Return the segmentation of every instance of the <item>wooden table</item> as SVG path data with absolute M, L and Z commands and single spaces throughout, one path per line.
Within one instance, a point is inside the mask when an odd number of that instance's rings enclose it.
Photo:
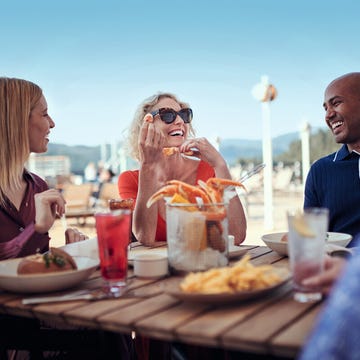
M 179 279 L 172 276 L 157 280 L 135 278 L 130 268 L 129 273 L 130 282 L 129 289 L 136 289 L 140 295 L 149 294 L 148 298 L 138 297 L 93 301 L 79 300 L 75 301 L 32 305 L 22 305 L 22 299 L 30 295 L 13 294 L 0 292 L 0 313 L 55 322 L 61 324 L 67 324 L 129 334 L 134 331 L 138 334 L 165 341 L 183 343 L 262 355 L 294 358 L 302 347 L 318 313 L 321 308 L 321 303 L 302 304 L 294 301 L 292 297 L 291 283 L 287 284 L 274 293 L 259 299 L 227 305 L 196 304 L 184 302 L 165 293 L 164 286 Z M 248 251 L 254 264 L 278 264 L 287 266 L 289 260 L 266 247 L 244 246 Z M 88 280 L 81 284 L 81 288 L 92 288 L 100 286 L 101 280 L 98 270 Z M 144 247 L 140 246 L 136 248 L 143 251 Z

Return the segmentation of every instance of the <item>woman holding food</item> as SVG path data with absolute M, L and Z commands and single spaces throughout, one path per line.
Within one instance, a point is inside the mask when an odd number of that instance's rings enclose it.
M 196 138 L 192 124 L 193 113 L 187 104 L 179 100 L 172 93 L 159 93 L 147 99 L 138 107 L 131 125 L 128 142 L 132 157 L 139 161 L 139 170 L 122 172 L 119 177 L 118 182 L 119 191 L 121 198 L 131 198 L 135 200 L 135 205 L 133 215 L 133 233 L 138 240 L 145 245 L 150 245 L 157 241 L 166 241 L 165 203 L 159 200 L 148 208 L 146 204 L 150 197 L 170 180 L 179 180 L 188 184 L 195 185 L 200 180 L 205 181 L 212 177 L 227 179 L 232 179 L 226 163 L 222 156 L 206 138 Z M 235 196 L 230 200 L 228 216 L 229 222 L 229 234 L 235 235 L 235 244 L 239 244 L 244 241 L 246 234 L 246 219 L 239 197 Z
M 48 114 L 47 103 L 40 87 L 29 81 L 13 78 L 0 77 L 0 166 L 2 170 L 0 176 L 0 226 L 2 230 L 0 234 L 0 260 L 21 257 L 39 252 L 46 252 L 49 248 L 49 237 L 48 232 L 57 217 L 63 216 L 65 211 L 65 201 L 61 194 L 56 189 L 49 189 L 45 181 L 38 176 L 26 170 L 25 165 L 31 152 L 42 153 L 47 151 L 50 130 L 56 125 Z M 65 233 L 67 243 L 83 240 L 87 237 L 75 229 L 68 229 Z

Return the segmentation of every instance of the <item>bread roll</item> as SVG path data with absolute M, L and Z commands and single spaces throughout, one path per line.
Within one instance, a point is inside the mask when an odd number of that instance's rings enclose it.
M 77 268 L 76 262 L 74 260 L 71 255 L 60 249 L 56 248 L 50 248 L 49 252 L 42 254 L 36 254 L 25 257 L 20 261 L 17 269 L 17 273 L 22 275 L 27 274 L 48 273 L 55 272 L 71 270 L 76 270 Z

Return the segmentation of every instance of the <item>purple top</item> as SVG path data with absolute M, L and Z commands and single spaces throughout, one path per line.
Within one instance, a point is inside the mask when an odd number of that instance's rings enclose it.
M 48 233 L 42 234 L 35 232 L 34 226 L 35 220 L 35 206 L 34 195 L 48 189 L 46 182 L 38 176 L 32 173 L 24 172 L 24 178 L 27 184 L 27 188 L 19 210 L 16 209 L 12 203 L 8 200 L 5 207 L 0 206 L 0 260 L 11 258 L 21 257 L 36 253 L 38 251 L 42 253 L 49 249 L 49 237 Z

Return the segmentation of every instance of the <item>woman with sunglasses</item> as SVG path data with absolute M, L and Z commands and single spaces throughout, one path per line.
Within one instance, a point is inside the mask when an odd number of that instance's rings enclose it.
M 129 133 L 128 144 L 131 156 L 138 161 L 140 165 L 139 170 L 122 172 L 119 177 L 118 182 L 119 193 L 122 198 L 131 198 L 135 200 L 135 205 L 133 215 L 133 232 L 138 241 L 145 245 L 151 245 L 156 241 L 166 241 L 165 204 L 161 201 L 157 202 L 148 209 L 146 203 L 150 196 L 166 183 L 166 181 L 175 179 L 194 185 L 200 180 L 206 181 L 209 177 L 232 179 L 226 163 L 222 156 L 206 138 L 196 138 L 192 123 L 193 112 L 186 103 L 178 100 L 176 96 L 170 93 L 159 93 L 145 100 L 137 109 Z M 245 239 L 246 231 L 246 220 L 241 202 L 238 197 L 234 197 L 229 203 L 229 233 L 235 236 L 235 244 L 240 244 Z M 165 155 L 163 149 L 171 147 L 179 149 L 170 156 Z M 189 152 L 193 153 L 193 157 L 184 156 Z

